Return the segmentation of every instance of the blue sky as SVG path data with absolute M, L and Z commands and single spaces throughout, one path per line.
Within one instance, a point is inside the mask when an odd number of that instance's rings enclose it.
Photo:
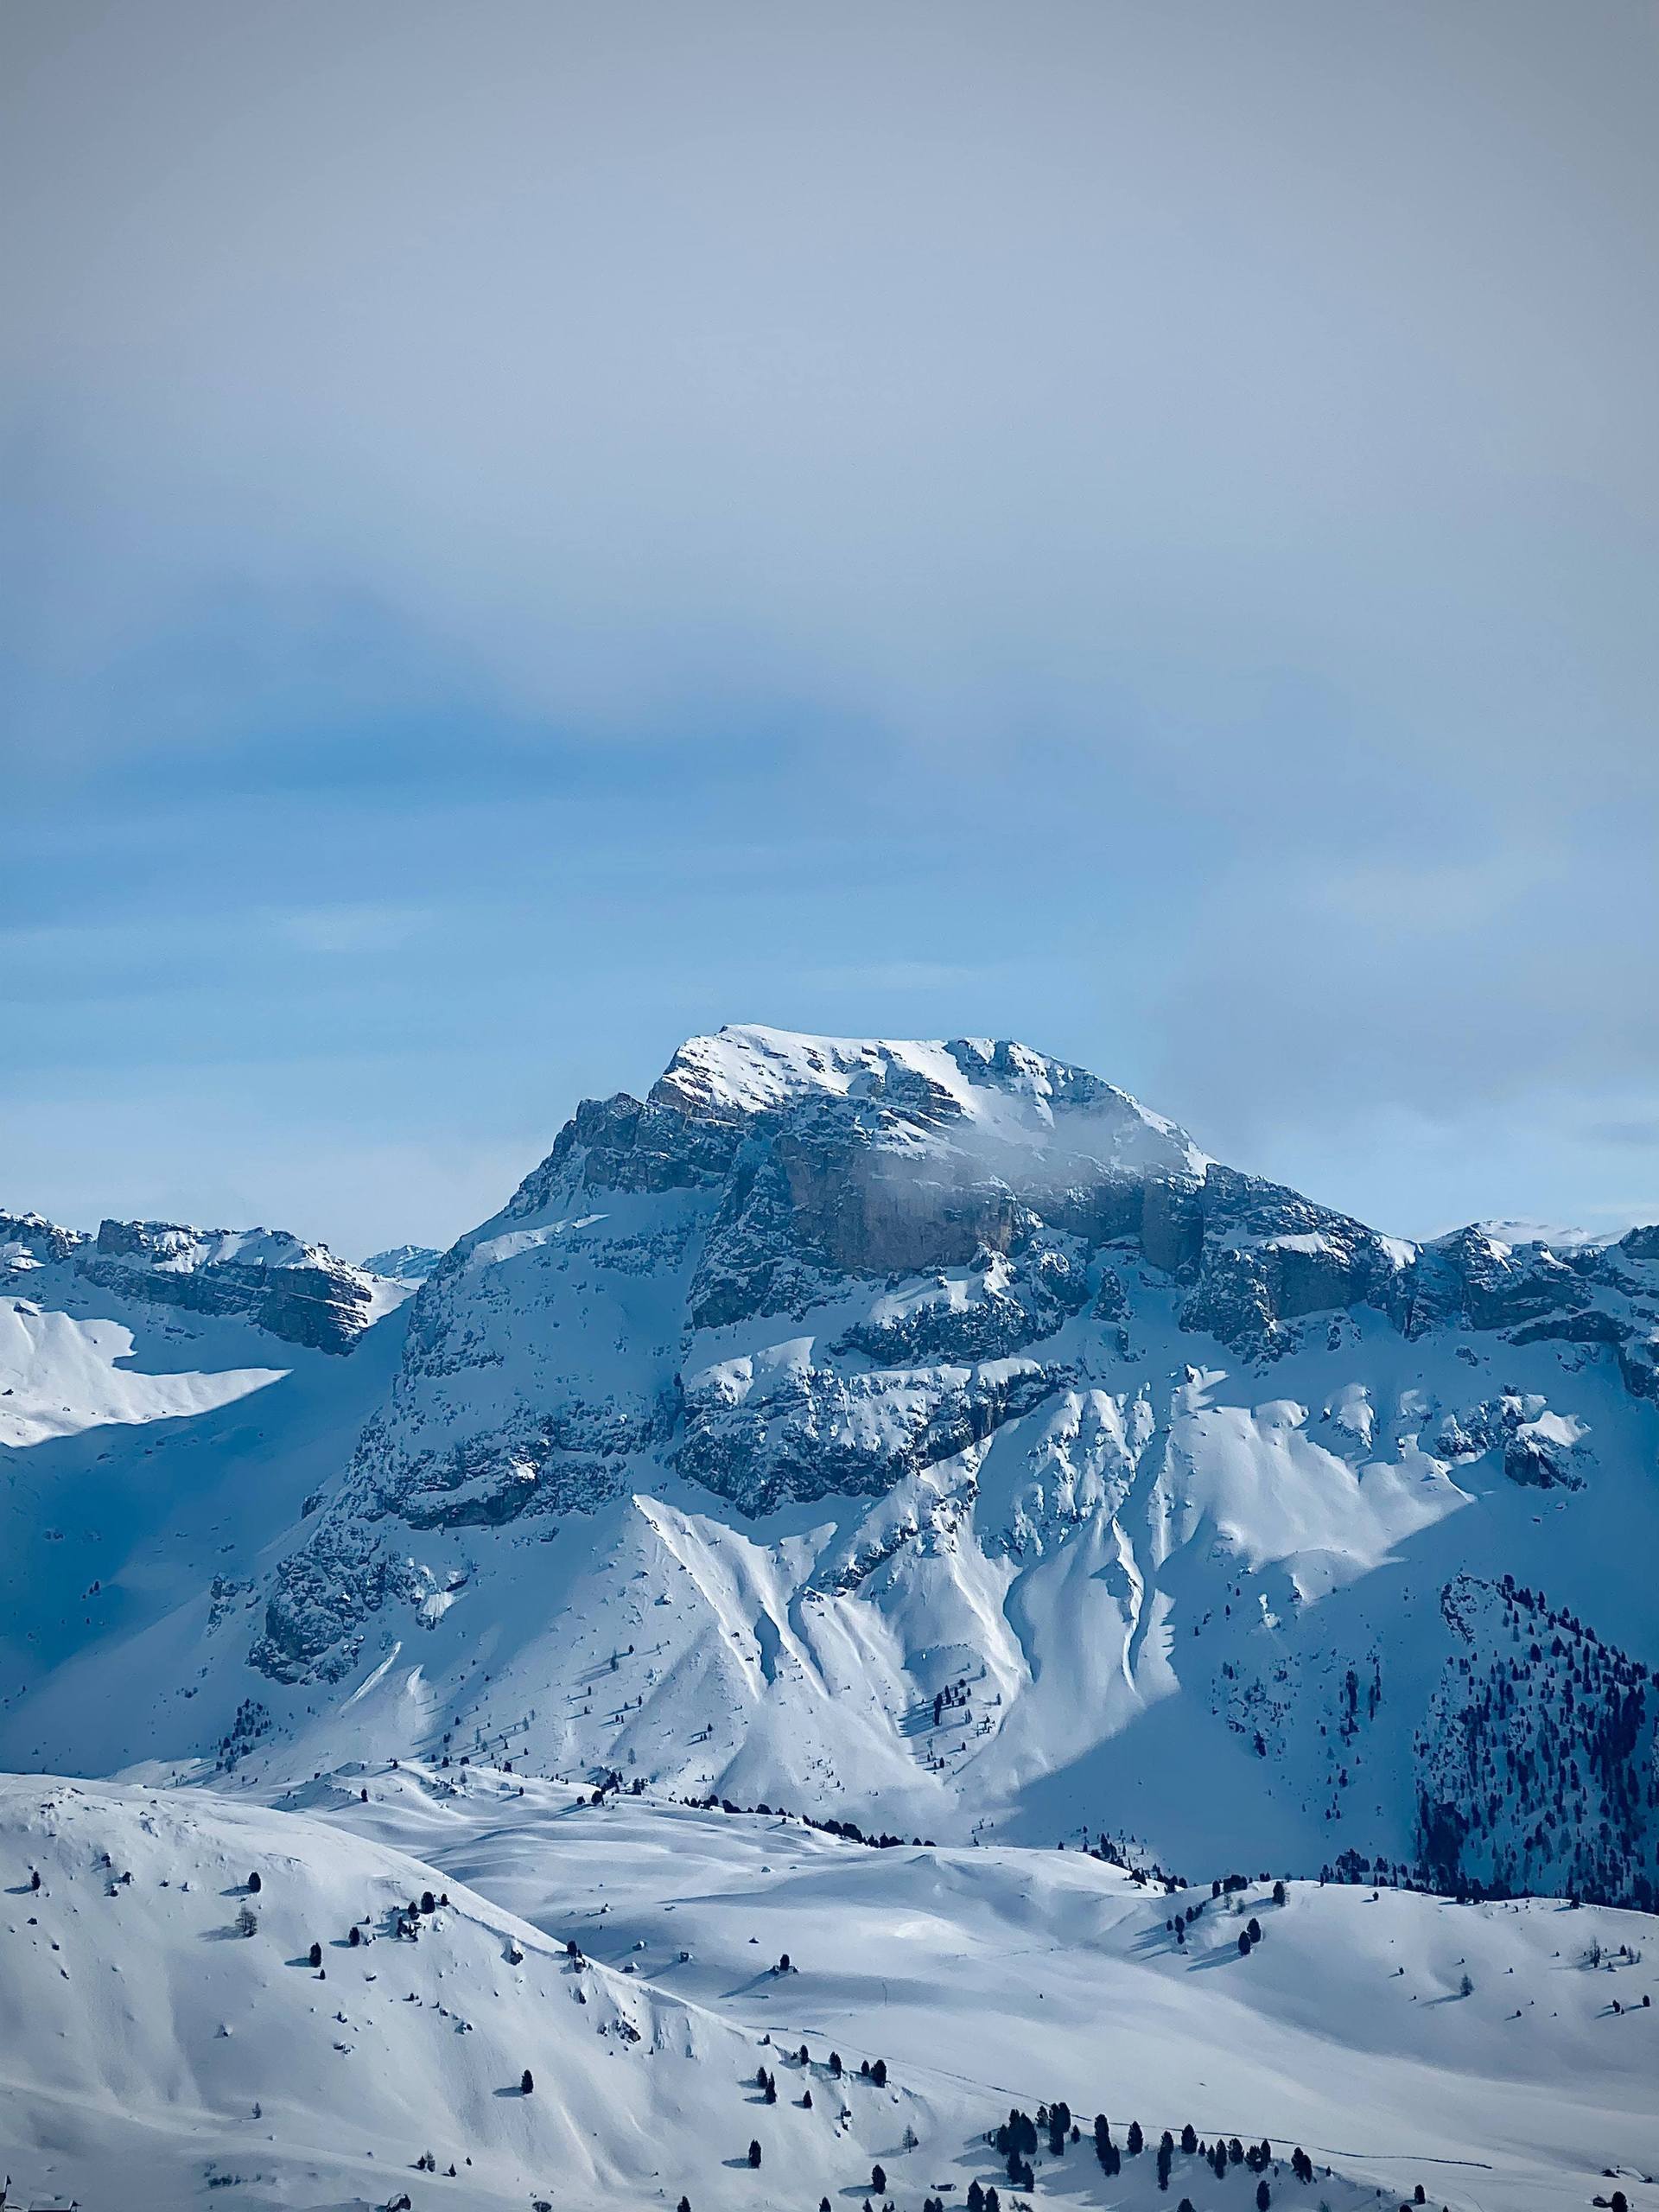
M 1610 1226 L 1659 1214 L 1655 603 L 1659 38 L 1637 7 L 1225 5 L 711 7 L 60 5 L 1 24 L 3 528 L 0 1205 L 284 1224 L 357 1251 L 404 1236 L 442 1242 L 495 1207 L 582 1094 L 647 1084 L 681 1035 L 734 1019 L 851 1033 L 1009 1033 L 1093 1066 L 1187 1123 L 1208 1149 L 1411 1234 L 1493 1212 Z

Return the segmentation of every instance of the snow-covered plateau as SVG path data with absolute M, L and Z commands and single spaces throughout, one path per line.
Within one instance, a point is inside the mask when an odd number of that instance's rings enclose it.
M 106 1222 L 94 1236 L 0 1214 L 0 1765 L 1 1987 L 0 2142 L 29 2189 L 102 2203 L 385 2204 L 876 2204 L 967 2203 L 969 2182 L 1027 2201 L 1021 2153 L 985 2141 L 1017 2106 L 1038 2128 L 1034 2189 L 1112 2208 L 1161 2201 L 1155 2152 L 1172 2129 L 1171 2206 L 1409 2202 L 1489 2208 L 1659 2201 L 1648 1936 L 1659 1885 L 1659 1228 L 1610 1239 L 1483 1224 L 1419 1247 L 1208 1159 L 1180 1128 L 1093 1076 L 1011 1043 L 844 1041 L 743 1027 L 683 1045 L 648 1096 L 585 1103 L 499 1213 L 440 1255 L 401 1245 L 358 1268 L 284 1235 Z M 1095 2113 L 1147 2131 L 1142 2155 L 1096 2156 Z M 1050 2152 L 1061 2103 L 1080 2139 Z

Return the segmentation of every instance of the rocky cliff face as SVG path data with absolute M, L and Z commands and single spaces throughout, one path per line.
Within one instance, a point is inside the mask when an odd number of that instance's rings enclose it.
M 0 1288 L 12 1288 L 41 1300 L 71 1285 L 188 1313 L 240 1318 L 283 1341 L 332 1353 L 346 1353 L 387 1302 L 369 1274 L 340 1260 L 321 1245 L 308 1245 L 284 1231 L 200 1230 L 181 1224 L 105 1220 L 94 1236 L 62 1228 L 35 1214 L 0 1214 Z

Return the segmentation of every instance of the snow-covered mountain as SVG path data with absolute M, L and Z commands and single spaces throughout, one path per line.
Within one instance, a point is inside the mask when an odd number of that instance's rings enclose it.
M 443 1255 L 437 1249 L 404 1243 L 374 1254 L 361 1262 L 365 1274 L 415 1287 L 433 1271 Z
M 191 1734 L 187 1716 L 199 1680 L 201 1606 L 209 1615 L 334 1474 L 351 1437 L 384 1394 L 396 1357 L 406 1287 L 378 1279 L 280 1232 L 205 1232 L 167 1224 L 105 1223 L 95 1237 L 60 1228 L 32 1213 L 0 1216 L 0 1719 L 32 1729 L 31 1691 L 84 1651 L 93 1655 L 81 1682 L 82 1719 L 60 1743 L 26 1732 L 10 1751 L 14 1764 L 57 1765 L 98 1713 L 146 1714 L 157 1736 Z M 133 1675 L 124 1649 L 148 1624 L 171 1620 L 170 1643 Z
M 406 1295 L 415 1279 L 359 1268 L 283 1230 L 200 1230 L 182 1224 L 105 1219 L 94 1235 L 67 1229 L 36 1214 L 0 1212 L 0 1300 L 15 1323 L 3 1352 L 12 1395 L 24 1400 L 49 1391 L 60 1364 L 85 1372 L 89 1363 L 110 1365 L 131 1355 L 130 1332 L 135 1325 L 181 1346 L 204 1334 L 215 1320 L 251 1333 L 251 1339 L 339 1354 L 350 1351 L 365 1329 Z M 67 1414 L 97 1420 L 149 1417 L 157 1394 L 137 1392 L 129 1414 L 112 1410 L 108 1399 L 82 1398 L 71 1381 Z M 50 1407 L 41 1408 L 48 1433 L 58 1429 Z M 126 1328 L 126 1345 L 108 1332 Z M 14 1423 L 23 1418 L 21 1406 L 10 1411 Z
M 389 1389 L 310 1409 L 303 1448 L 263 1438 L 272 1492 L 190 1601 L 8 1659 L 0 1745 L 11 1763 L 283 1777 L 355 1758 L 499 1756 L 545 1774 L 594 1772 L 939 1837 L 1135 1834 L 1173 1866 L 1235 1857 L 1304 1872 L 1376 1859 L 1426 1868 L 1440 1880 L 1651 1902 L 1658 1877 L 1651 1559 L 1659 1553 L 1659 1231 L 1521 1243 L 1478 1226 L 1420 1249 L 1205 1158 L 1183 1131 L 1095 1077 L 1012 1044 L 846 1042 L 745 1028 L 688 1043 L 647 1097 L 585 1103 L 500 1213 L 458 1243 L 346 1368 L 397 1365 Z M 111 1564 L 105 1590 L 154 1587 L 160 1523 Z M 194 1419 L 182 1419 L 155 1474 L 181 1493 Z M 116 1663 L 152 1691 L 114 1707 L 92 1692 Z

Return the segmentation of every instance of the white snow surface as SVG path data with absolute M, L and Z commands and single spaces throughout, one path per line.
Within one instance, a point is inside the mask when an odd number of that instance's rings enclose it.
M 1426 2196 L 1458 2212 L 1568 2212 L 1619 2175 L 1634 2203 L 1659 2158 L 1650 1921 L 1557 1903 L 1459 1907 L 1430 1896 L 1293 1883 L 1278 1906 L 1265 1880 L 1215 1903 L 1207 1883 L 1171 1894 L 1075 1851 L 857 1847 L 783 1820 L 588 1794 L 490 1769 L 330 1774 L 290 1792 L 280 1808 L 205 1793 L 17 1777 L 0 1784 L 0 1955 L 9 2001 L 0 2017 L 0 2127 L 22 2202 L 61 2195 L 148 2212 L 203 2204 L 367 2208 L 398 2197 L 474 2212 L 531 2205 L 767 2209 L 781 2202 L 858 2205 L 878 2161 L 903 2212 L 938 2190 L 958 2205 L 976 2177 L 1018 2202 L 985 2135 L 1010 2109 L 1064 2096 L 1084 2133 L 1060 2159 L 1038 2156 L 1038 2196 L 1107 2212 L 1148 2212 L 1186 2195 L 1209 2212 L 1251 2212 L 1255 2177 L 1177 2155 L 1167 2198 L 1151 2170 L 1160 2130 L 1272 2139 L 1274 2205 L 1346 2212 Z M 1148 2148 L 1109 2183 L 1088 2139 L 1103 2109 L 1121 2146 L 1138 2119 Z M 410 1942 L 393 1931 L 425 1890 L 447 1897 Z M 1317 2162 L 1311 2187 L 1293 2181 L 1286 2160 L 1298 2144 Z M 1203 1897 L 1181 1948 L 1166 1923 Z M 1236 1940 L 1250 1915 L 1265 1936 L 1246 1958 Z M 883 2089 L 857 2073 L 879 2056 L 890 2070 Z M 762 2065 L 777 2078 L 774 2104 L 754 2086 Z
M 112 1321 L 83 1321 L 16 1297 L 0 1295 L 0 1446 L 26 1446 L 105 1424 L 136 1425 L 204 1414 L 282 1379 L 286 1368 L 257 1367 L 151 1374 L 130 1369 L 135 1341 L 131 1329 Z

